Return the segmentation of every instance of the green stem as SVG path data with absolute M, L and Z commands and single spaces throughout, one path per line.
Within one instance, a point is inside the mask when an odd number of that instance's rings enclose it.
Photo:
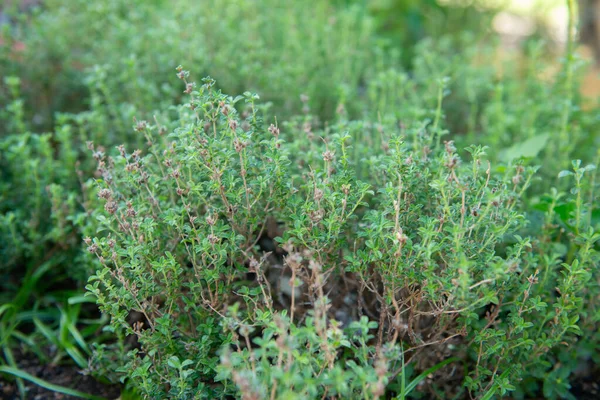
M 442 112 L 442 107 L 444 87 L 444 83 L 440 82 L 438 90 L 437 102 L 437 106 L 436 110 L 435 117 L 432 129 L 432 133 L 436 135 L 437 147 L 439 147 L 441 138 L 438 132 L 438 127 Z
M 573 71 L 574 49 L 575 36 L 576 18 L 576 9 L 575 0 L 566 0 L 568 12 L 567 52 L 566 50 L 564 90 L 565 92 L 565 105 L 561 117 L 561 125 L 559 137 L 559 141 L 557 143 L 557 150 L 564 146 L 571 147 L 567 145 L 570 141 L 568 135 L 568 129 L 570 113 L 572 107 L 573 91 Z

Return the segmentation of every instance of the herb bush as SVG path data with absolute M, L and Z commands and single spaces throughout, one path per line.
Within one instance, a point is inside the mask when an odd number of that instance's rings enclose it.
M 176 80 L 169 72 L 179 63 L 193 65 L 197 73 L 214 77 L 224 92 L 258 91 L 266 103 L 272 103 L 270 115 L 286 120 L 302 107 L 300 94 L 309 95 L 311 111 L 323 121 L 332 119 L 341 106 L 351 119 L 394 117 L 401 121 L 446 116 L 437 126 L 453 133 L 460 149 L 476 142 L 490 146 L 492 157 L 505 161 L 519 153 L 504 150 L 521 147 L 548 148 L 547 154 L 561 154 L 561 160 L 549 175 L 555 176 L 574 158 L 589 158 L 588 151 L 597 145 L 593 136 L 585 134 L 598 128 L 598 111 L 583 110 L 583 101 L 577 93 L 583 64 L 570 52 L 559 75 L 549 76 L 551 65 L 544 56 L 548 47 L 535 42 L 528 45 L 521 60 L 497 61 L 498 45 L 482 31 L 431 37 L 408 46 L 396 47 L 377 30 L 379 6 L 367 7 L 360 2 L 316 1 L 309 3 L 265 1 L 202 1 L 203 7 L 194 6 L 193 2 L 137 1 L 113 0 L 102 2 L 47 0 L 27 17 L 15 17 L 13 26 L 4 33 L 5 46 L 0 46 L 0 69 L 5 76 L 15 75 L 21 77 L 25 120 L 29 129 L 35 132 L 53 130 L 55 112 L 84 112 L 76 118 L 89 126 L 88 138 L 109 147 L 135 138 L 124 138 L 134 116 L 148 120 L 180 101 Z M 445 8 L 428 2 L 421 5 L 425 10 L 436 9 L 447 18 L 462 12 L 462 8 Z M 11 101 L 10 89 L 0 89 L 0 99 Z M 103 121 L 88 121 L 90 109 Z M 408 9 L 418 9 L 416 2 L 406 2 Z M 438 115 L 436 108 L 441 93 L 443 100 Z M 402 3 L 390 2 L 390 6 L 403 7 Z M 11 50 L 17 42 L 21 50 Z M 464 7 L 465 14 L 474 11 Z
M 569 48 L 558 74 L 550 75 L 543 44 L 527 43 L 523 58 L 499 60 L 493 39 L 466 33 L 423 40 L 412 49 L 399 49 L 382 39 L 362 7 L 298 2 L 207 1 L 212 17 L 187 2 L 92 2 L 51 0 L 4 32 L 5 45 L 0 47 L 0 70 L 6 77 L 0 90 L 0 166 L 1 340 L 5 363 L 16 365 L 12 351 L 18 343 L 42 356 L 43 340 L 62 350 L 52 360 L 68 355 L 82 367 L 89 348 L 72 322 L 66 334 L 63 315 L 43 308 L 71 305 L 59 287 L 66 276 L 81 286 L 93 274 L 89 287 L 111 320 L 88 368 L 101 377 L 126 380 L 148 398 L 220 397 L 402 397 L 419 393 L 490 398 L 510 391 L 516 398 L 542 393 L 549 398 L 569 397 L 570 384 L 587 364 L 597 369 L 598 339 L 598 209 L 596 170 L 588 162 L 598 163 L 598 110 L 587 108 L 577 89 L 583 65 Z M 217 78 L 181 91 L 171 69 L 177 61 Z M 248 93 L 235 99 L 220 93 L 257 90 L 265 100 Z M 39 315 L 54 332 L 62 332 L 58 341 L 31 315 Z
M 83 173 L 78 168 L 83 166 L 78 138 L 79 133 L 69 115 L 58 115 L 56 126 L 52 132 L 37 134 L 29 130 L 19 92 L 20 83 L 18 78 L 8 77 L 3 81 L 11 90 L 13 99 L 0 113 L 0 118 L 12 133 L 0 139 L 0 347 L 2 351 L 0 366 L 15 371 L 24 359 L 35 357 L 45 364 L 74 363 L 80 368 L 86 368 L 91 350 L 87 342 L 103 340 L 98 334 L 107 321 L 107 317 L 100 317 L 85 304 L 94 301 L 84 297 L 81 290 L 94 268 L 89 256 L 82 250 L 82 236 L 86 231 L 94 232 L 95 228 L 81 211 L 81 203 L 86 201 L 89 190 L 83 183 Z M 25 385 L 18 379 L 17 384 L 21 398 L 26 398 Z
M 514 391 L 520 396 L 542 389 L 547 397 L 565 397 L 569 390 L 565 379 L 577 366 L 577 355 L 597 350 L 597 287 L 593 267 L 598 261 L 593 216 L 595 169 L 577 162 L 560 176 L 571 179 L 573 201 L 553 190 L 538 203 L 544 219 L 537 236 L 519 236 L 528 223 L 522 200 L 538 168 L 520 165 L 491 165 L 482 146 L 467 147 L 468 158 L 460 157 L 454 145 L 416 124 L 405 128 L 368 121 L 347 121 L 343 117 L 321 130 L 309 112 L 280 125 L 264 120 L 257 109 L 257 95 L 225 96 L 209 78 L 198 88 L 188 80 L 187 71 L 177 72 L 185 80 L 190 102 L 180 107 L 176 128 L 168 133 L 154 124 L 139 120 L 135 129 L 147 139 L 147 151 L 120 148 L 116 157 L 97 152 L 99 204 L 94 212 L 102 235 L 85 239 L 89 252 L 95 254 L 103 265 L 87 285 L 111 320 L 110 328 L 122 342 L 98 347 L 98 359 L 119 359 L 117 375 L 128 378 L 146 397 L 211 398 L 232 395 L 248 399 L 329 396 L 337 398 L 405 396 L 420 382 L 420 389 L 452 395 L 492 396 Z M 360 133 L 370 129 L 381 136 L 380 146 L 362 147 Z M 410 385 L 411 373 L 428 370 L 436 379 L 417 377 Z M 571 209 L 565 221 L 556 214 L 559 204 Z M 122 339 L 134 336 L 138 345 L 128 350 Z
M 598 143 L 597 136 L 589 133 L 598 129 L 598 109 L 588 107 L 578 90 L 586 65 L 575 53 L 570 53 L 561 60 L 559 72 L 551 72 L 557 68 L 545 56 L 547 49 L 541 42 L 530 42 L 525 45 L 523 56 L 513 55 L 502 61 L 495 45 L 477 41 L 473 34 L 467 32 L 457 36 L 422 40 L 416 45 L 411 71 L 381 65 L 368 82 L 368 94 L 365 109 L 371 108 L 370 118 L 381 116 L 407 124 L 428 119 L 440 133 L 450 133 L 460 149 L 475 143 L 489 146 L 490 158 L 505 163 L 524 157 L 536 163 L 544 162 L 545 190 L 555 184 L 558 172 L 569 167 L 571 159 L 578 158 L 593 160 Z
M 81 240 L 75 233 L 71 219 L 76 214 L 77 206 L 76 193 L 65 190 L 63 185 L 75 178 L 63 165 L 76 163 L 77 153 L 72 144 L 72 133 L 67 125 L 58 124 L 54 133 L 39 135 L 27 131 L 23 115 L 23 103 L 17 99 L 7 107 L 8 119 L 11 124 L 10 129 L 15 133 L 1 140 L 0 166 L 2 181 L 0 198 L 2 250 L 1 254 L 2 274 L 7 273 L 17 267 L 39 266 L 45 262 L 58 263 L 58 258 L 64 258 L 66 254 L 60 254 L 56 260 L 51 257 L 57 251 L 61 252 L 70 247 L 78 247 Z M 6 84 L 11 86 L 14 96 L 18 97 L 19 80 L 13 77 L 5 80 Z M 8 275 L 3 275 L 2 285 L 11 283 Z M 50 246 L 49 243 L 55 243 L 55 247 Z M 50 214 L 51 221 L 47 221 Z
M 298 108 L 300 93 L 308 94 L 322 115 L 332 115 L 341 90 L 357 90 L 370 61 L 374 39 L 371 19 L 358 7 L 335 7 L 328 1 L 309 0 L 302 2 L 218 0 L 191 1 L 137 0 L 112 0 L 97 2 L 78 0 L 48 0 L 31 12 L 30 18 L 15 18 L 15 26 L 5 34 L 6 45 L 0 47 L 4 53 L 0 67 L 6 75 L 20 75 L 23 81 L 29 119 L 37 122 L 36 129 L 50 129 L 54 112 L 81 111 L 88 108 L 90 91 L 95 91 L 105 100 L 114 119 L 130 124 L 129 114 L 122 117 L 122 109 L 135 107 L 151 113 L 151 106 L 159 110 L 165 109 L 177 99 L 176 80 L 163 80 L 180 62 L 195 66 L 200 72 L 216 77 L 224 90 L 235 92 L 260 88 L 264 98 L 277 104 L 279 117 Z M 86 78 L 94 68 L 101 68 L 106 79 L 96 80 L 93 88 L 86 86 Z M 12 43 L 22 43 L 23 49 L 16 54 L 9 55 Z

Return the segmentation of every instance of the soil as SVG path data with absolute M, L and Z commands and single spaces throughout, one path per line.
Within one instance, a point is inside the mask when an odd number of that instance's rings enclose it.
M 600 379 L 598 379 L 598 376 L 591 376 L 579 379 L 572 384 L 571 394 L 579 400 L 595 400 L 600 398 Z
M 59 365 L 41 365 L 38 359 L 34 356 L 23 356 L 18 363 L 19 368 L 28 373 L 36 377 L 52 383 L 90 394 L 103 397 L 110 400 L 119 399 L 121 391 L 119 385 L 106 385 L 96 380 L 91 376 L 83 375 L 77 367 L 70 365 L 65 366 Z M 31 400 L 57 400 L 78 399 L 78 398 L 55 392 L 49 391 L 33 383 L 23 380 L 27 392 L 26 399 Z M 25 400 L 20 398 L 18 387 L 14 381 L 8 381 L 0 377 L 0 399 L 5 400 Z

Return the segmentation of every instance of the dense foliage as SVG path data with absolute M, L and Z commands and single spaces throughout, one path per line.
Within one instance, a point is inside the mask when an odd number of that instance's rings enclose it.
M 579 95 L 579 78 L 585 66 L 574 53 L 573 37 L 559 65 L 545 58 L 547 45 L 528 41 L 519 53 L 503 59 L 495 41 L 480 31 L 431 36 L 406 49 L 393 44 L 417 33 L 388 26 L 381 7 L 366 7 L 359 1 L 203 1 L 203 8 L 190 1 L 46 1 L 40 8 L 18 14 L 4 29 L 0 51 L 1 90 L 0 131 L 0 337 L 4 364 L 16 369 L 20 353 L 33 352 L 47 363 L 69 360 L 101 379 L 124 383 L 144 398 L 397 398 L 428 396 L 487 399 L 500 396 L 570 398 L 571 383 L 599 367 L 599 225 L 597 165 L 600 156 L 598 111 Z M 447 23 L 457 11 L 432 2 L 406 3 L 407 14 L 435 10 Z M 80 318 L 93 315 L 88 302 L 98 303 L 103 318 Z M 421 35 L 433 30 L 423 21 Z

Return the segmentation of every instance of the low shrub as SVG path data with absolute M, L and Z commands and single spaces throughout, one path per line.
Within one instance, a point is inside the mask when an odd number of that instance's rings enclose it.
M 70 247 L 80 247 L 81 238 L 77 234 L 72 219 L 77 213 L 77 192 L 72 190 L 78 176 L 74 172 L 78 152 L 73 148 L 71 127 L 64 123 L 58 124 L 54 133 L 38 135 L 28 131 L 24 119 L 23 104 L 19 99 L 19 79 L 12 77 L 5 79 L 5 83 L 11 87 L 15 100 L 9 104 L 5 111 L 4 120 L 10 123 L 12 134 L 0 140 L 0 194 L 0 244 L 2 284 L 19 284 L 18 280 L 12 283 L 8 274 L 18 267 L 24 270 L 31 269 L 42 264 L 46 261 L 55 262 L 51 257 L 57 252 L 67 252 Z M 69 164 L 73 167 L 72 172 L 63 167 Z
M 577 59 L 570 36 L 567 54 L 559 64 L 547 59 L 544 44 L 527 42 L 518 57 L 503 59 L 492 38 L 470 33 L 433 37 L 401 49 L 383 38 L 384 17 L 356 2 L 204 1 L 202 9 L 189 2 L 111 0 L 102 2 L 47 0 L 37 9 L 4 25 L 0 46 L 1 100 L 0 121 L 0 332 L 4 362 L 16 366 L 12 350 L 20 343 L 44 360 L 59 360 L 67 354 L 82 368 L 90 342 L 100 341 L 88 369 L 99 376 L 125 380 L 148 398 L 241 397 L 406 397 L 417 393 L 485 398 L 504 395 L 569 398 L 571 381 L 598 363 L 598 207 L 596 170 L 599 160 L 598 109 L 589 109 L 578 91 L 584 63 Z M 78 320 L 82 300 L 75 291 L 93 274 L 88 287 L 111 322 L 103 336 L 95 333 L 104 320 Z M 196 86 L 182 69 L 183 89 L 171 70 L 176 60 L 217 78 Z M 263 98 L 249 92 L 235 98 L 222 94 L 257 90 Z
M 320 130 L 308 112 L 282 125 L 265 122 L 257 109 L 257 96 L 248 92 L 234 99 L 219 92 L 209 78 L 199 88 L 187 81 L 188 72 L 179 70 L 191 100 L 180 108 L 175 130 L 166 133 L 162 126 L 139 120 L 135 128 L 148 142 L 147 152 L 119 146 L 119 155 L 112 157 L 97 151 L 99 204 L 94 211 L 102 235 L 86 239 L 88 251 L 96 255 L 103 266 L 90 280 L 88 288 L 111 319 L 110 329 L 122 339 L 132 335 L 138 344 L 128 350 L 124 343 L 99 347 L 99 358 L 126 360 L 116 371 L 151 398 L 237 395 L 248 399 L 294 395 L 304 398 L 405 395 L 410 371 L 422 372 L 431 368 L 436 379 L 417 377 L 423 391 L 460 394 L 463 386 L 473 397 L 503 395 L 512 390 L 521 395 L 535 392 L 541 384 L 548 397 L 565 397 L 568 387 L 559 380 L 571 374 L 576 365 L 560 362 L 573 348 L 597 346 L 598 337 L 579 338 L 581 327 L 597 324 L 597 287 L 590 285 L 598 257 L 593 215 L 595 171 L 578 163 L 560 175 L 575 177 L 574 202 L 561 200 L 563 195 L 555 191 L 537 205 L 543 221 L 538 235 L 522 236 L 531 220 L 522 200 L 538 168 L 516 165 L 491 165 L 482 146 L 468 147 L 469 159 L 462 159 L 451 141 L 441 142 L 434 129 L 404 128 L 367 121 L 340 121 Z M 370 128 L 380 134 L 379 146 L 361 147 L 361 134 Z M 558 219 L 557 209 L 568 203 L 567 220 Z
M 309 95 L 322 116 L 333 115 L 341 89 L 356 90 L 368 66 L 374 43 L 372 20 L 357 6 L 334 6 L 328 1 L 297 2 L 229 0 L 223 1 L 206 0 L 199 3 L 192 1 L 136 1 L 113 0 L 96 3 L 80 0 L 46 0 L 26 17 L 18 15 L 13 18 L 13 25 L 5 34 L 5 45 L 0 47 L 0 51 L 6 51 L 6 57 L 0 57 L 0 68 L 5 75 L 19 75 L 25 84 L 27 122 L 33 122 L 35 130 L 51 129 L 55 112 L 81 112 L 89 108 L 93 91 L 98 92 L 107 104 L 116 125 L 122 120 L 129 125 L 130 119 L 121 119 L 119 105 L 123 104 L 150 112 L 149 106 L 162 111 L 179 99 L 176 80 L 158 78 L 171 76 L 170 71 L 182 62 L 218 79 L 223 89 L 234 92 L 260 88 L 262 96 L 275 104 L 280 117 L 298 108 L 301 92 Z M 107 78 L 90 88 L 86 83 L 86 76 L 96 68 L 101 68 Z M 22 48 L 16 56 L 8 56 L 13 43 L 19 43 Z

